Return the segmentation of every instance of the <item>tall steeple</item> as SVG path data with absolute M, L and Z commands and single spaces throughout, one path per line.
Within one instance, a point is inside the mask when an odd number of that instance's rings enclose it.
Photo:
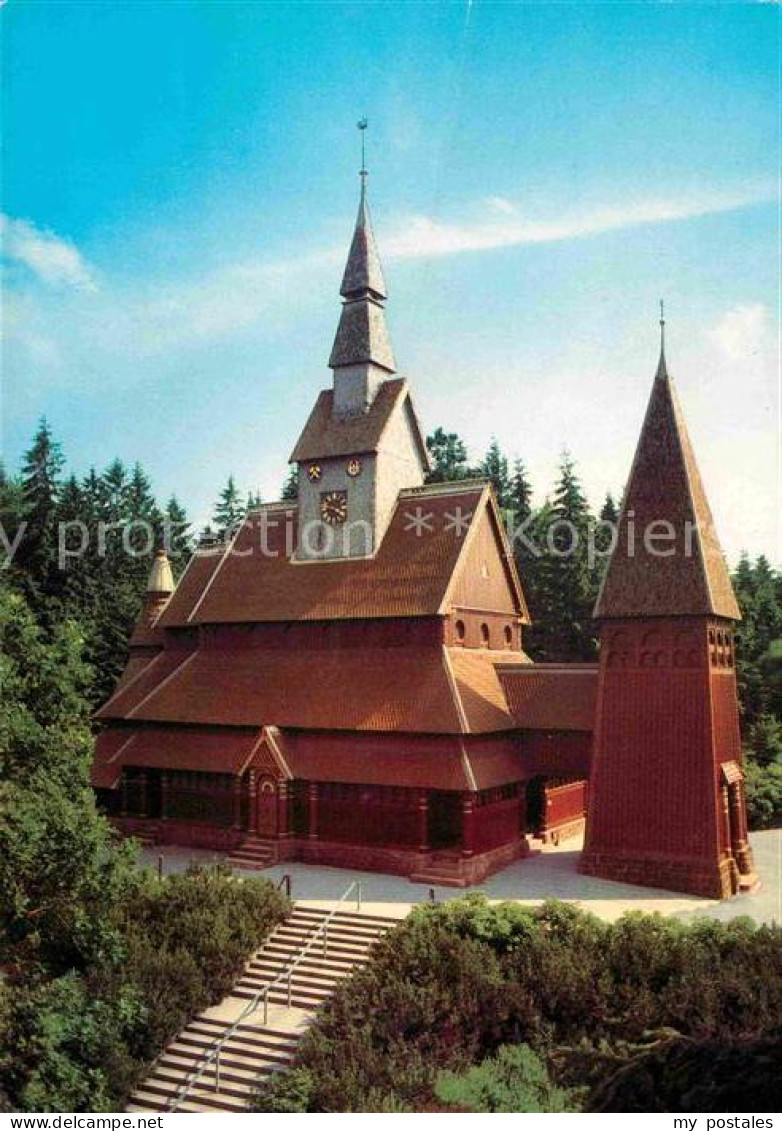
M 660 318 L 659 322 L 660 328 L 660 353 L 656 377 L 659 378 L 668 378 L 665 354 L 665 329 L 664 302 L 661 298 L 659 303 L 660 309 Z
M 615 545 L 594 610 L 597 618 L 694 615 L 714 615 L 738 621 L 740 615 L 674 384 L 667 370 L 663 336 L 655 379 L 629 479 Z M 666 322 L 661 318 L 661 336 Z
M 747 837 L 732 625 L 740 616 L 676 393 L 668 372 L 662 339 L 660 358 L 626 493 L 614 546 L 595 609 L 600 626 L 598 702 L 590 779 L 590 802 L 581 871 L 606 878 L 720 898 L 742 889 L 751 890 L 757 881 Z
M 364 412 L 372 402 L 382 381 L 397 368 L 386 324 L 383 303 L 387 297 L 386 288 L 371 222 L 367 196 L 367 172 L 363 158 L 363 131 L 367 125 L 363 120 L 359 124 L 362 134 L 362 168 L 360 173 L 361 185 L 358 215 L 340 290 L 344 303 L 328 366 L 334 370 L 334 410 L 338 415 Z

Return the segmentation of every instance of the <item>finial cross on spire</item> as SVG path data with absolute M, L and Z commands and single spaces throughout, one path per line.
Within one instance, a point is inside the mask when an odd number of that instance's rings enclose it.
M 664 301 L 661 297 L 659 301 L 660 313 L 660 319 L 659 321 L 661 333 L 661 351 L 664 350 L 665 340 L 665 326 L 666 324 L 664 310 Z
M 360 175 L 364 182 L 368 174 L 366 169 L 365 148 L 365 132 L 368 126 L 368 121 L 366 117 L 362 117 L 357 123 L 357 127 L 361 134 L 361 164 Z

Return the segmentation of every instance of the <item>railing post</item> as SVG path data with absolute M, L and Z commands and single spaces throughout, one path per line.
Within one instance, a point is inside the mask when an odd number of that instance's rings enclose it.
M 215 1090 L 219 1092 L 220 1086 L 220 1046 L 218 1046 L 216 1053 L 216 1079 Z
M 357 911 L 361 911 L 362 890 L 361 883 L 359 880 L 357 883 Z
M 268 1021 L 268 1009 L 269 991 L 267 987 L 264 993 L 264 1026 Z
M 287 999 L 287 1005 L 290 1010 L 292 1003 L 292 971 L 289 970 L 288 976 Z
M 328 939 L 328 923 L 327 921 L 324 927 L 323 946 L 323 958 L 325 959 L 327 955 Z

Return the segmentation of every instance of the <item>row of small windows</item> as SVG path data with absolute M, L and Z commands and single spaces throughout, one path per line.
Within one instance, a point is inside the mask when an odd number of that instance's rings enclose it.
M 480 637 L 482 646 L 488 648 L 492 647 L 492 635 L 489 625 L 484 621 L 480 626 Z M 504 625 L 502 633 L 502 637 L 505 647 L 509 649 L 513 646 L 513 628 L 509 625 Z M 466 627 L 464 621 L 458 619 L 455 623 L 455 630 L 457 641 L 463 643 L 466 636 Z

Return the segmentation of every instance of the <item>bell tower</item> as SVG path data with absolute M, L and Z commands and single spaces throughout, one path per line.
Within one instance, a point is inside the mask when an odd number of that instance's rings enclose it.
M 757 885 L 747 833 L 739 727 L 733 633 L 739 611 L 673 383 L 668 373 L 662 341 L 660 359 L 627 487 L 615 543 L 595 609 L 601 638 L 597 714 L 586 841 L 580 871 L 606 878 L 720 898 Z
M 406 381 L 395 375 L 396 366 L 384 309 L 387 293 L 369 211 L 363 141 L 366 120 L 362 120 L 362 160 L 359 210 L 339 293 L 344 301 L 328 365 L 333 371 L 332 389 L 322 391 L 289 461 L 298 465 L 298 541 L 294 561 L 322 561 L 336 558 L 372 556 L 381 541 L 401 489 L 421 486 L 429 466 L 428 454 Z

